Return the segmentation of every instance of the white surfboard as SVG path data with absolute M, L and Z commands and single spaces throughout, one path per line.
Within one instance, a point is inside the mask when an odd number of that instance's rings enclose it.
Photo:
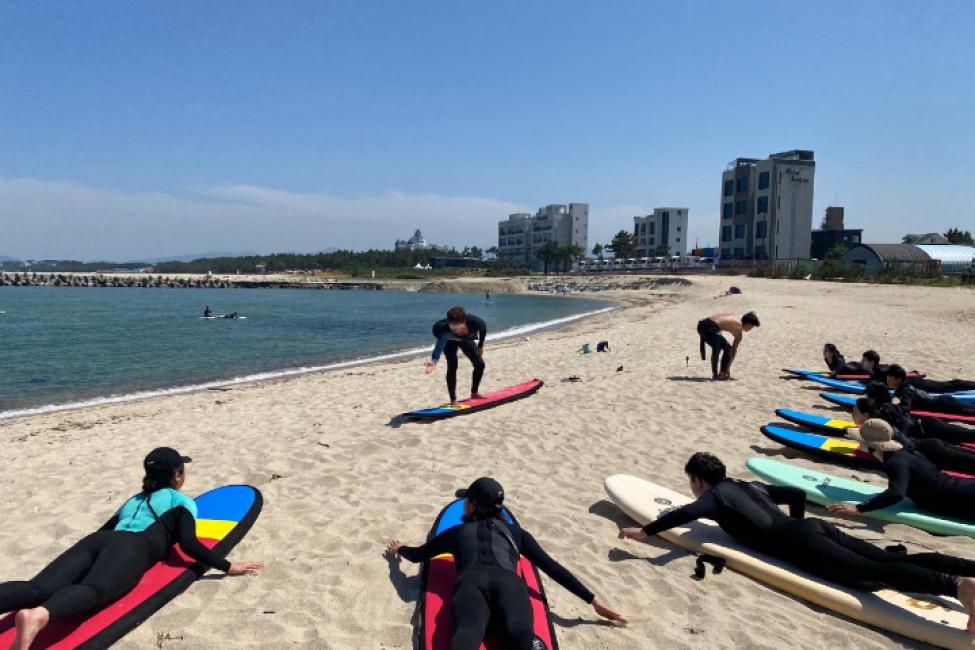
M 735 541 L 710 520 L 700 520 L 659 535 L 670 542 L 694 552 L 711 554 L 725 559 L 728 567 L 778 589 L 858 621 L 914 639 L 945 648 L 958 649 L 975 649 L 975 638 L 965 630 L 968 615 L 956 599 L 925 594 L 907 594 L 889 590 L 870 592 L 847 588 L 815 577 L 799 570 L 785 562 L 751 550 Z M 650 482 L 629 475 L 614 475 L 604 480 L 604 488 L 611 499 L 631 518 L 643 526 L 668 511 L 691 502 L 690 498 Z

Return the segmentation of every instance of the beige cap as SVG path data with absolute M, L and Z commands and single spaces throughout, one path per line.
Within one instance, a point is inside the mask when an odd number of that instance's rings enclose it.
M 869 449 L 881 451 L 896 451 L 904 448 L 901 444 L 893 440 L 893 430 L 890 424 L 880 418 L 872 418 L 867 420 L 858 428 L 847 429 L 847 435 L 851 438 L 860 442 Z

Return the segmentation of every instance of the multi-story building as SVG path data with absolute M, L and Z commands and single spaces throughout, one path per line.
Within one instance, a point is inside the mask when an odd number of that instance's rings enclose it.
M 499 257 L 505 265 L 529 267 L 534 269 L 541 268 L 542 264 L 535 253 L 548 242 L 553 241 L 560 246 L 578 245 L 583 251 L 588 252 L 588 203 L 571 203 L 567 205 L 553 204 L 540 208 L 535 215 L 524 213 L 511 214 L 507 220 L 498 223 L 498 243 Z
M 793 150 L 770 155 L 767 159 L 738 158 L 722 173 L 719 240 L 722 259 L 761 260 L 808 259 L 810 254 L 815 163 L 813 150 Z
M 862 229 L 846 229 L 844 222 L 844 207 L 830 206 L 826 210 L 820 229 L 811 232 L 811 241 L 810 258 L 815 259 L 824 259 L 829 251 L 840 245 L 844 246 L 848 249 L 862 243 Z
M 395 245 L 395 250 L 411 250 L 409 251 L 422 250 L 428 248 L 428 244 L 422 234 L 420 229 L 417 229 L 412 237 L 407 240 L 396 240 Z
M 687 245 L 688 208 L 655 208 L 652 214 L 634 217 L 634 237 L 638 257 L 653 257 L 666 246 L 667 255 L 686 255 Z

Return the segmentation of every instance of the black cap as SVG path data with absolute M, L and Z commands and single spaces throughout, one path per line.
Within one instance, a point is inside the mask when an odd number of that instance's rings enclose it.
M 183 456 L 174 449 L 167 447 L 161 447 L 153 450 L 145 457 L 144 462 L 145 471 L 150 474 L 160 472 L 173 472 L 182 467 L 185 463 L 189 463 L 192 459 L 187 456 Z
M 504 491 L 502 486 L 495 479 L 488 477 L 481 477 L 474 481 L 467 490 L 466 497 L 479 506 L 485 507 L 500 506 L 504 498 Z

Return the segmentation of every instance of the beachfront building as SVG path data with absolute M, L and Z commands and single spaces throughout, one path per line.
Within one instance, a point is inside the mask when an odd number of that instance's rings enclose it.
M 422 234 L 420 229 L 416 229 L 412 237 L 407 240 L 396 240 L 395 245 L 395 250 L 408 250 L 412 251 L 425 249 L 429 247 L 425 239 Z
M 869 273 L 876 273 L 888 266 L 913 267 L 920 271 L 951 273 L 961 273 L 975 266 L 975 247 L 963 245 L 924 245 L 902 244 L 862 244 L 851 249 L 841 257 L 840 263 L 845 266 L 859 266 Z
M 644 216 L 634 216 L 634 240 L 636 244 L 636 257 L 673 256 L 685 256 L 687 251 L 687 238 L 688 208 L 655 208 L 652 214 Z M 667 252 L 662 252 L 665 246 Z
M 584 251 L 588 251 L 588 203 L 571 203 L 567 205 L 552 204 L 538 209 L 537 214 L 521 213 L 510 214 L 507 219 L 498 223 L 498 257 L 505 266 L 514 267 L 528 267 L 536 270 L 542 268 L 542 263 L 537 258 L 536 251 L 552 240 L 559 246 L 577 245 Z
M 719 245 L 722 259 L 749 260 L 809 259 L 811 242 L 814 175 L 815 171 L 814 151 L 808 150 L 792 150 L 770 155 L 767 159 L 738 158 L 730 163 L 722 175 L 720 213 Z
M 810 258 L 815 259 L 824 259 L 829 251 L 838 246 L 844 246 L 848 249 L 862 243 L 862 229 L 846 229 L 844 221 L 844 207 L 831 206 L 827 208 L 819 230 L 812 231 L 811 238 Z

